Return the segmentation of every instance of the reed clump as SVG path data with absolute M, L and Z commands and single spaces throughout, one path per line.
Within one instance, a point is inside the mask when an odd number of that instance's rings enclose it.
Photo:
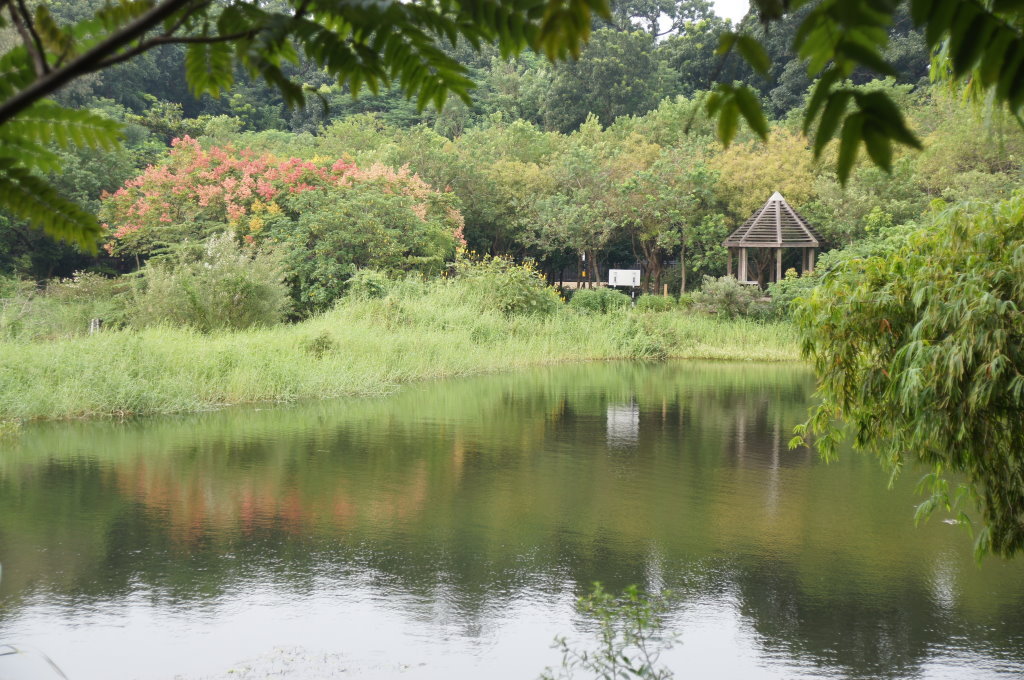
M 531 365 L 587 360 L 679 358 L 766 361 L 798 361 L 797 336 L 789 324 L 718 318 L 681 309 L 656 313 L 626 307 L 607 314 L 578 313 L 562 303 L 549 314 L 515 313 L 489 307 L 471 279 L 424 281 L 412 280 L 392 283 L 385 296 L 344 298 L 334 309 L 298 323 L 205 333 L 181 326 L 109 329 L 88 335 L 42 339 L 38 335 L 0 339 L 0 420 L 83 417 L 116 414 L 152 414 L 203 410 L 230 404 L 286 401 L 354 395 L 384 395 L 409 382 L 508 370 Z

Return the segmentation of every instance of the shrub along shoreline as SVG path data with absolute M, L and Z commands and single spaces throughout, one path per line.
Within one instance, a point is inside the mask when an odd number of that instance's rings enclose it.
M 206 410 L 234 404 L 289 401 L 346 396 L 383 396 L 410 382 L 503 371 L 541 364 L 618 359 L 707 359 L 761 361 L 799 361 L 797 333 L 789 323 L 765 323 L 742 318 L 724 319 L 676 308 L 666 311 L 622 309 L 601 313 L 582 313 L 562 304 L 550 314 L 511 314 L 479 304 L 465 280 L 428 283 L 409 281 L 394 286 L 386 297 L 366 299 L 347 298 L 330 311 L 296 324 L 209 333 L 171 326 L 102 331 L 93 335 L 45 341 L 0 340 L 0 421 L 156 414 Z

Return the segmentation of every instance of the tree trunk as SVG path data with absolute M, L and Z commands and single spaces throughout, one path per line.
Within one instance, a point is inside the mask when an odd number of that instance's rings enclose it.
M 588 258 L 588 262 L 590 270 L 590 287 L 596 287 L 601 280 L 600 273 L 597 261 L 596 251 L 591 250 L 587 252 Z
M 660 290 L 663 266 L 662 257 L 660 251 L 654 250 L 650 259 L 651 263 L 651 275 L 654 280 L 654 285 L 649 292 L 656 293 Z
M 657 246 L 651 242 L 640 240 L 640 247 L 642 251 L 643 260 L 647 265 L 642 274 L 642 292 L 647 293 L 652 292 L 651 284 L 653 278 L 656 286 L 660 279 L 661 263 Z
M 680 295 L 686 294 L 687 277 L 685 255 L 685 243 L 681 248 L 680 256 L 681 276 L 681 284 Z

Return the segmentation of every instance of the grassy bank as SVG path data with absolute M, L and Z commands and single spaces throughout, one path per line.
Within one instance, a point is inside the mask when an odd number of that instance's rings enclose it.
M 728 320 L 677 310 L 655 313 L 629 310 L 608 314 L 582 314 L 565 307 L 550 316 L 511 316 L 482 307 L 460 281 L 401 286 L 385 298 L 347 301 L 330 312 L 298 324 L 246 331 L 203 334 L 181 328 L 105 331 L 94 335 L 46 342 L 0 341 L 0 420 L 79 417 L 112 414 L 148 414 L 203 410 L 227 404 L 286 401 L 352 395 L 383 395 L 408 382 L 497 371 L 547 363 L 628 358 L 645 359 L 675 358 L 786 361 L 798 359 L 796 337 L 789 324 L 765 324 L 742 319 Z

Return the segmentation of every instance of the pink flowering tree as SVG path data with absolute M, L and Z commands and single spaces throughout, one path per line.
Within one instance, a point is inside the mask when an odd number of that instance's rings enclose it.
M 299 309 L 310 311 L 327 306 L 343 292 L 346 280 L 358 269 L 373 268 L 392 274 L 412 271 L 438 273 L 463 242 L 463 220 L 454 194 L 436 191 L 406 168 L 394 169 L 378 165 L 363 169 L 345 160 L 283 159 L 228 147 L 205 148 L 188 136 L 175 140 L 166 162 L 151 166 L 114 193 L 105 195 L 100 213 L 110 237 L 105 246 L 110 255 L 143 259 L 188 240 L 200 240 L 229 230 L 248 243 L 282 250 Z

